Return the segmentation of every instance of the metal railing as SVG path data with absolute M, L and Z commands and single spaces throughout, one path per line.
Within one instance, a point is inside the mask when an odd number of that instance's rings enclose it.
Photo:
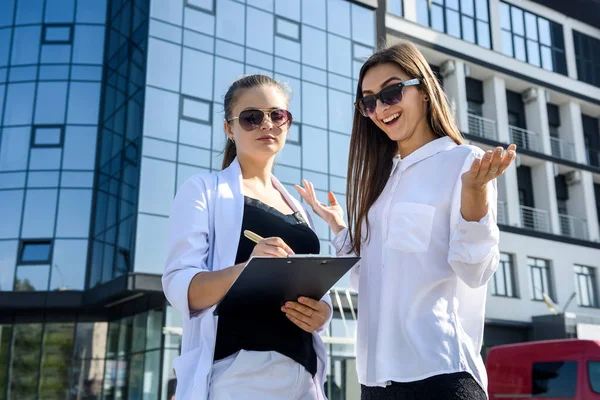
M 583 218 L 573 216 L 564 214 L 559 214 L 560 229 L 562 235 L 567 236 L 578 239 L 584 240 L 588 240 L 588 232 L 587 221 Z
M 540 140 L 539 139 L 539 135 L 534 132 L 524 129 L 513 126 L 509 126 L 509 129 L 511 142 L 517 145 L 517 148 L 526 149 L 538 152 L 543 152 Z
M 551 149 L 552 155 L 559 158 L 576 162 L 574 144 L 569 142 L 564 141 L 558 138 L 550 137 L 551 143 Z
M 550 223 L 549 214 L 547 210 L 538 209 L 520 205 L 521 217 L 521 224 L 523 228 L 531 229 L 542 232 L 550 232 Z
M 593 166 L 600 167 L 600 150 L 595 149 L 591 148 L 587 148 L 587 162 L 588 164 Z
M 498 200 L 497 205 L 497 223 L 506 225 L 508 222 L 506 206 L 506 202 L 504 201 Z
M 496 125 L 496 121 L 476 115 L 472 114 L 468 114 L 468 118 L 469 134 L 492 140 L 498 140 Z

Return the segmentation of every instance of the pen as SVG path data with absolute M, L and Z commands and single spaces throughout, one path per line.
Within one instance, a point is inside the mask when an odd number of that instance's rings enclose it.
M 259 235 L 253 232 L 248 230 L 244 230 L 244 236 L 252 241 L 257 244 L 260 243 L 258 242 L 264 239 Z

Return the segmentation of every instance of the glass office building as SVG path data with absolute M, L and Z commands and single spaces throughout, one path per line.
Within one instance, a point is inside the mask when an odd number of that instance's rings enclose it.
M 225 139 L 223 128 L 223 97 L 229 85 L 242 74 L 265 73 L 290 86 L 294 93 L 291 108 L 295 123 L 284 151 L 277 160 L 276 174 L 289 187 L 304 178 L 311 179 L 322 196 L 330 189 L 343 198 L 356 77 L 362 61 L 375 47 L 375 10 L 360 2 L 312 0 L 2 0 L 0 8 L 0 205 L 0 399 L 166 399 L 173 376 L 172 361 L 180 352 L 181 316 L 164 301 L 160 284 L 166 245 L 166 228 L 171 200 L 182 181 L 198 172 L 219 170 Z M 336 288 L 336 319 L 325 334 L 331 357 L 327 384 L 333 398 L 350 389 L 357 393 L 353 356 L 355 294 Z M 329 252 L 330 232 L 325 224 L 317 224 L 324 251 Z
M 262 72 L 290 86 L 294 94 L 290 106 L 294 121 L 286 146 L 277 159 L 275 173 L 289 189 L 304 178 L 313 182 L 321 199 L 331 189 L 344 205 L 348 150 L 359 67 L 383 38 L 392 43 L 410 40 L 420 48 L 440 77 L 460 127 L 469 142 L 486 149 L 516 141 L 521 151 L 517 167 L 499 180 L 500 270 L 489 283 L 484 347 L 534 338 L 533 319 L 549 312 L 541 299 L 547 294 L 562 307 L 572 292 L 577 293 L 569 311 L 600 319 L 598 287 L 600 248 L 600 57 L 600 24 L 592 17 L 599 7 L 586 0 L 589 12 L 562 6 L 560 1 L 499 0 L 0 0 L 0 399 L 129 399 L 168 400 L 174 384 L 173 364 L 181 345 L 181 316 L 165 301 L 160 280 L 166 254 L 168 212 L 174 195 L 184 180 L 198 172 L 219 171 L 226 137 L 223 131 L 223 97 L 229 85 L 241 75 Z M 360 399 L 354 361 L 357 296 L 345 277 L 331 291 L 335 317 L 323 336 L 329 352 L 326 389 L 330 399 Z M 331 253 L 329 228 L 314 217 L 323 253 Z

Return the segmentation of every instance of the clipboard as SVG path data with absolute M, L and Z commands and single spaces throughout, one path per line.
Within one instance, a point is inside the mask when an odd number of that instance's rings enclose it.
M 257 257 L 251 259 L 215 309 L 213 315 L 256 313 L 257 309 L 272 310 L 277 310 L 287 301 L 297 301 L 298 297 L 302 296 L 315 299 L 321 299 L 337 281 L 359 262 L 360 257 L 335 257 L 315 255 L 294 255 L 286 258 Z

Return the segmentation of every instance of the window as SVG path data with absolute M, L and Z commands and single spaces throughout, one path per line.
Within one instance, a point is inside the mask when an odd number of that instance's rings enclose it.
M 467 103 L 468 105 L 468 113 L 479 116 L 483 116 L 483 106 L 484 100 L 483 89 L 483 85 L 482 81 L 470 78 L 466 78 Z
M 585 266 L 575 265 L 574 267 L 575 289 L 576 289 L 578 305 L 584 307 L 598 307 L 595 282 L 596 276 L 594 268 Z
M 183 119 L 192 121 L 197 122 L 207 123 L 211 124 L 211 118 L 212 112 L 211 107 L 212 103 L 204 100 L 187 96 L 182 96 L 181 99 L 180 117 Z
M 589 380 L 592 390 L 596 393 L 600 393 L 600 362 L 596 361 L 588 362 L 588 370 Z
M 72 43 L 73 37 L 73 25 L 51 24 L 46 24 L 43 28 L 43 44 L 68 44 Z
M 513 255 L 506 253 L 500 253 L 500 258 L 498 268 L 494 275 L 491 283 L 492 285 L 492 295 L 496 296 L 513 297 L 517 297 L 515 287 L 513 270 L 514 272 L 513 261 Z
M 546 260 L 529 257 L 528 262 L 530 268 L 531 278 L 531 288 L 532 300 L 536 300 L 543 301 L 545 296 L 553 297 L 551 287 L 550 273 L 549 266 L 549 261 Z
M 557 138 L 559 137 L 560 117 L 559 107 L 553 104 L 547 103 L 547 110 L 549 126 L 550 134 L 552 137 Z
M 547 397 L 552 398 L 573 398 L 576 392 L 577 372 L 577 361 L 559 361 L 555 362 L 532 363 L 532 396 L 543 398 Z
M 387 12 L 398 16 L 403 16 L 403 0 L 387 0 Z
M 417 21 L 423 25 L 427 25 L 437 30 L 487 48 L 491 48 L 488 4 L 487 0 L 417 0 Z M 390 12 L 394 12 L 395 8 Z
M 198 9 L 198 10 L 214 14 L 215 10 L 215 1 L 217 0 L 186 0 L 185 5 L 192 8 Z
M 62 147 L 64 142 L 64 125 L 35 125 L 32 129 L 31 147 Z
M 578 80 L 600 87 L 600 40 L 583 34 L 574 30 L 573 31 L 573 37 L 575 50 L 577 69 Z
M 29 240 L 25 241 L 22 241 L 20 247 L 18 265 L 36 264 L 45 264 L 50 263 L 52 251 L 52 240 Z
M 276 26 L 275 31 L 277 36 L 279 36 L 297 41 L 300 41 L 300 26 L 297 22 L 286 19 L 281 17 L 276 17 Z
M 556 23 L 504 2 L 500 2 L 503 54 L 545 69 L 567 75 L 567 72 L 562 25 Z

